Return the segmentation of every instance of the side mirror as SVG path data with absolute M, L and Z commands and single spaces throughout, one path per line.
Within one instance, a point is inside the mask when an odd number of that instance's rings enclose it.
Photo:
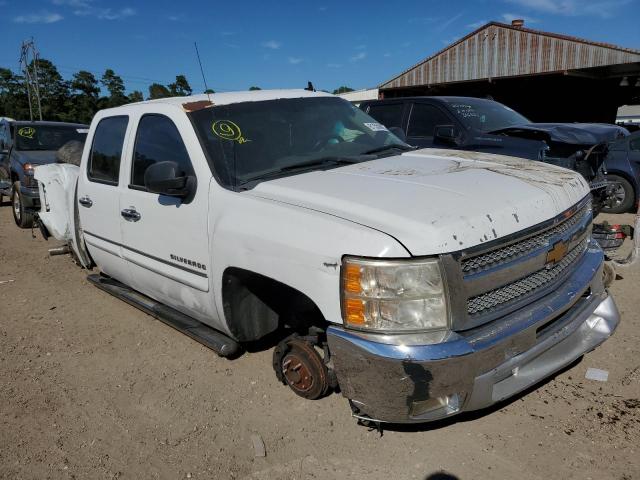
M 406 143 L 407 138 L 405 133 L 403 129 L 399 127 L 390 127 L 388 130 L 402 141 Z
M 177 176 L 181 173 L 177 163 L 172 161 L 162 161 L 149 166 L 145 172 L 144 179 L 145 186 L 149 192 L 183 198 L 189 197 L 195 190 L 195 176 Z
M 452 146 L 460 146 L 462 143 L 462 139 L 460 134 L 458 130 L 455 126 L 451 125 L 439 125 L 435 127 L 434 138 L 434 143 L 440 143 Z

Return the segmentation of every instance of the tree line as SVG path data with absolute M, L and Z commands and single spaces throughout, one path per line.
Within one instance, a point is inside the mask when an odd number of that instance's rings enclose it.
M 89 71 L 81 70 L 73 74 L 70 80 L 64 79 L 54 64 L 46 59 L 39 59 L 37 63 L 38 80 L 43 120 L 89 123 L 97 111 L 106 108 L 116 107 L 125 104 L 145 100 L 142 90 L 134 90 L 127 94 L 123 78 L 109 68 L 98 78 Z M 0 117 L 4 116 L 20 120 L 28 120 L 30 116 L 27 89 L 24 76 L 9 69 L 0 67 Z M 185 75 L 176 75 L 175 81 L 166 85 L 155 83 L 149 84 L 147 99 L 153 99 L 177 96 L 190 96 L 193 91 Z M 348 86 L 342 86 L 333 92 L 334 94 L 352 91 Z M 260 90 L 259 86 L 251 86 L 248 90 Z M 203 93 L 216 93 L 210 89 Z M 108 95 L 100 95 L 103 91 Z
M 46 59 L 39 59 L 37 63 L 38 80 L 43 120 L 89 123 L 98 110 L 119 106 L 127 103 L 144 101 L 143 91 L 135 90 L 127 94 L 123 79 L 109 68 L 98 78 L 89 71 L 81 70 L 73 74 L 71 80 L 65 80 L 52 62 Z M 27 89 L 24 76 L 9 69 L 0 67 L 0 115 L 20 120 L 30 119 Z M 177 75 L 174 82 L 167 85 L 156 83 L 149 85 L 147 99 L 191 95 L 193 91 L 185 75 Z M 108 95 L 100 95 L 104 91 Z M 212 89 L 208 93 L 214 93 Z

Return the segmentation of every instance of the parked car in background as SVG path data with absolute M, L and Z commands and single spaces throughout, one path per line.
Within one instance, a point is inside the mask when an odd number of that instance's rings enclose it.
M 367 101 L 360 104 L 360 108 L 389 128 L 395 127 L 404 131 L 407 143 L 420 147 L 435 147 L 493 153 L 543 161 L 577 171 L 583 175 L 591 184 L 595 197 L 601 199 L 596 206 L 608 211 L 609 205 L 604 201 L 606 183 L 602 166 L 607 148 L 590 149 L 595 146 L 629 136 L 628 130 L 615 125 L 567 123 L 533 123 L 511 108 L 493 100 L 467 97 L 409 97 Z
M 607 211 L 614 213 L 621 213 L 637 209 L 640 198 L 640 130 L 627 137 L 622 138 L 610 143 L 605 161 L 609 183 L 609 191 L 607 197 Z
M 15 223 L 22 228 L 28 228 L 32 226 L 34 221 L 34 214 L 40 207 L 37 183 L 33 178 L 34 166 L 56 162 L 56 151 L 72 140 L 84 143 L 88 129 L 87 125 L 73 123 L 30 121 L 15 121 L 3 118 L 0 122 L 0 202 L 3 196 L 10 197 Z
M 59 164 L 36 167 L 44 206 L 39 214 L 45 230 L 68 243 L 82 265 L 99 269 L 88 279 L 98 287 L 146 311 L 225 356 L 236 355 L 241 344 L 278 337 L 271 361 L 278 379 L 302 397 L 316 400 L 338 386 L 358 419 L 392 422 L 426 422 L 489 406 L 522 391 L 563 368 L 605 341 L 616 328 L 620 315 L 603 282 L 603 250 L 591 239 L 592 207 L 588 184 L 580 174 L 554 166 L 510 157 L 437 149 L 415 151 L 375 120 L 344 100 L 325 93 L 302 90 L 264 90 L 160 99 L 99 111 L 93 119 L 80 165 Z

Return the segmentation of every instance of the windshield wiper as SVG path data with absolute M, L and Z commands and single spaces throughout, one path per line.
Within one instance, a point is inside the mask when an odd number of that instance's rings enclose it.
M 386 145 L 369 150 L 362 153 L 364 155 L 379 153 L 383 152 L 388 150 L 397 149 L 404 151 L 415 150 L 416 148 L 408 145 L 394 144 L 389 144 L 391 145 Z
M 358 163 L 359 159 L 355 157 L 347 157 L 331 156 L 329 157 L 324 157 L 296 164 L 288 165 L 280 168 L 276 170 L 257 175 L 243 180 L 237 185 L 241 186 L 254 181 L 268 179 L 280 176 L 285 173 L 293 171 L 310 169 L 314 167 L 321 166 L 348 165 Z
M 300 163 L 286 166 L 279 169 L 279 171 L 286 171 L 302 169 L 310 167 L 320 166 L 325 165 L 346 165 L 356 163 L 360 160 L 354 157 L 327 156 L 305 162 Z

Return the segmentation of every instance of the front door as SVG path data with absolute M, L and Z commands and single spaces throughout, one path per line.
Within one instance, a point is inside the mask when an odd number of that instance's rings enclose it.
M 129 117 L 124 115 L 102 118 L 97 125 L 92 140 L 92 145 L 87 164 L 87 168 L 80 171 L 77 194 L 78 209 L 87 249 L 97 265 L 104 273 L 126 284 L 130 281 L 129 269 L 122 255 L 122 241 L 120 215 L 120 193 L 122 189 L 121 174 L 121 160 L 124 149 Z
M 207 165 L 192 128 L 186 117 L 173 119 L 166 115 L 150 113 L 139 117 L 134 141 L 127 155 L 129 176 L 128 185 L 122 190 L 120 223 L 123 235 L 123 255 L 129 263 L 134 288 L 161 302 L 179 309 L 197 318 L 210 318 L 212 297 L 208 292 L 210 271 L 208 231 L 208 193 L 211 174 L 206 174 Z M 148 192 L 143 179 L 147 168 L 155 163 L 164 161 L 176 162 L 184 175 L 195 175 L 197 182 L 195 194 L 190 198 L 184 199 Z M 193 168 L 197 164 L 202 171 Z M 191 152 L 186 146 L 191 144 Z

